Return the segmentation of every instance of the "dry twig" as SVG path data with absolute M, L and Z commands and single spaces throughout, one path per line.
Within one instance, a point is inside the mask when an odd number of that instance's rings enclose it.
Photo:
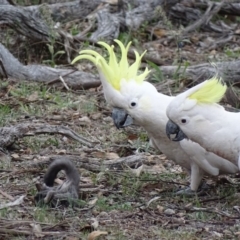
M 198 28 L 202 26 L 200 25 L 206 24 L 210 21 L 213 16 L 219 12 L 221 8 L 225 1 L 226 0 L 222 0 L 220 4 L 216 5 L 215 4 L 211 2 L 209 5 L 208 9 L 206 11 L 200 19 L 196 21 L 192 24 L 184 29 L 182 33 L 183 35 L 187 33 L 197 29 Z

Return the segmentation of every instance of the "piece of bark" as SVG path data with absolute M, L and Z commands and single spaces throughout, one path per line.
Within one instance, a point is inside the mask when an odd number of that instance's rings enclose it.
M 115 39 L 118 37 L 120 30 L 120 22 L 119 17 L 116 16 L 116 15 L 109 13 L 108 9 L 104 8 L 97 12 L 97 16 L 98 26 L 97 30 L 91 35 L 90 40 L 94 41 L 98 41 L 102 39 L 105 41 L 108 39 L 113 40 L 111 39 Z

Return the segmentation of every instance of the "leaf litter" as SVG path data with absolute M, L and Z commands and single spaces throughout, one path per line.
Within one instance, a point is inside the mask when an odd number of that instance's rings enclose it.
M 176 239 L 181 236 L 187 239 L 212 239 L 224 237 L 239 236 L 239 220 L 240 216 L 238 205 L 238 178 L 220 176 L 218 181 L 205 177 L 210 187 L 205 196 L 188 198 L 174 195 L 175 191 L 182 187 L 188 186 L 188 176 L 186 172 L 163 155 L 150 148 L 147 152 L 143 151 L 133 165 L 128 165 L 125 159 L 134 155 L 139 148 L 144 149 L 148 139 L 141 139 L 141 134 L 143 130 L 135 126 L 120 131 L 115 128 L 111 120 L 102 121 L 110 116 L 112 110 L 105 106 L 105 101 L 101 95 L 98 100 L 98 106 L 94 110 L 82 107 L 80 101 L 78 108 L 66 107 L 67 117 L 62 110 L 49 109 L 43 101 L 39 107 L 37 101 L 30 104 L 48 111 L 42 116 L 35 113 L 29 115 L 36 123 L 45 122 L 51 125 L 66 126 L 94 144 L 93 146 L 82 144 L 67 136 L 55 135 L 54 133 L 39 135 L 30 135 L 17 140 L 14 148 L 9 148 L 7 155 L 11 156 L 9 162 L 3 157 L 1 161 L 0 185 L 1 213 L 0 222 L 1 226 L 0 236 L 6 239 L 13 239 L 19 235 L 28 239 L 40 238 L 49 239 L 138 239 Z M 35 184 L 42 180 L 43 175 L 52 159 L 61 157 L 70 157 L 81 173 L 81 181 L 79 189 L 81 208 L 53 209 L 49 207 L 43 208 L 36 206 L 34 202 Z M 19 114 L 16 118 L 9 118 L 8 126 L 16 124 L 26 124 L 24 114 L 20 106 L 16 108 Z M 29 98 L 34 101 L 38 93 L 34 92 Z M 59 175 L 57 182 L 64 180 L 64 174 Z M 118 164 L 114 162 L 126 158 Z M 73 92 L 71 98 L 77 97 Z M 63 118 L 55 118 L 58 114 Z M 90 101 L 95 102 L 94 97 Z M 85 120 L 87 124 L 82 124 Z

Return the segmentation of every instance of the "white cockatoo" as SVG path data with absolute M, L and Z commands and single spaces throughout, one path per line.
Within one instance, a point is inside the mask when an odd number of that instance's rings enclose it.
M 230 161 L 240 168 L 240 113 L 226 111 L 223 107 L 218 104 L 224 95 L 227 88 L 225 84 L 221 80 L 216 77 L 211 78 L 180 94 L 170 103 L 167 109 L 167 115 L 170 119 L 167 124 L 166 129 L 167 135 L 174 141 L 180 141 L 185 138 L 189 138 L 193 141 L 198 143 L 208 151 L 210 151 Z
M 95 64 L 98 70 L 102 84 L 105 98 L 110 105 L 115 108 L 113 111 L 113 117 L 116 127 L 122 127 L 128 125 L 132 119 L 146 130 L 153 145 L 163 153 L 170 159 L 181 166 L 189 170 L 191 175 L 190 182 L 190 188 L 183 193 L 192 193 L 197 191 L 203 176 L 207 174 L 215 176 L 221 173 L 234 173 L 239 170 L 234 164 L 210 152 L 208 152 L 198 144 L 188 140 L 184 140 L 180 142 L 173 142 L 167 137 L 165 129 L 168 119 L 166 113 L 167 105 L 175 98 L 159 93 L 153 85 L 145 80 L 150 71 L 146 68 L 143 73 L 138 73 L 142 58 L 145 52 L 141 56 L 135 50 L 135 61 L 130 65 L 128 62 L 127 55 L 131 42 L 126 47 L 118 40 L 114 40 L 119 46 L 122 54 L 119 61 L 114 51 L 114 46 L 110 46 L 102 41 L 97 43 L 107 49 L 109 56 L 109 61 L 105 60 L 105 58 L 95 51 L 91 50 L 84 50 L 71 62 L 74 63 L 81 59 L 85 59 L 89 60 Z

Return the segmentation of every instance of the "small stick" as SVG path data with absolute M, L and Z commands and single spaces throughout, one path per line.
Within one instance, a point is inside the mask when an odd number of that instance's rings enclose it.
M 59 78 L 63 84 L 65 88 L 69 91 L 70 89 L 67 85 L 62 77 L 63 76 L 59 76 Z
M 10 195 L 8 193 L 4 192 L 0 189 L 0 194 L 1 194 L 8 199 L 12 201 L 14 201 L 14 198 Z

